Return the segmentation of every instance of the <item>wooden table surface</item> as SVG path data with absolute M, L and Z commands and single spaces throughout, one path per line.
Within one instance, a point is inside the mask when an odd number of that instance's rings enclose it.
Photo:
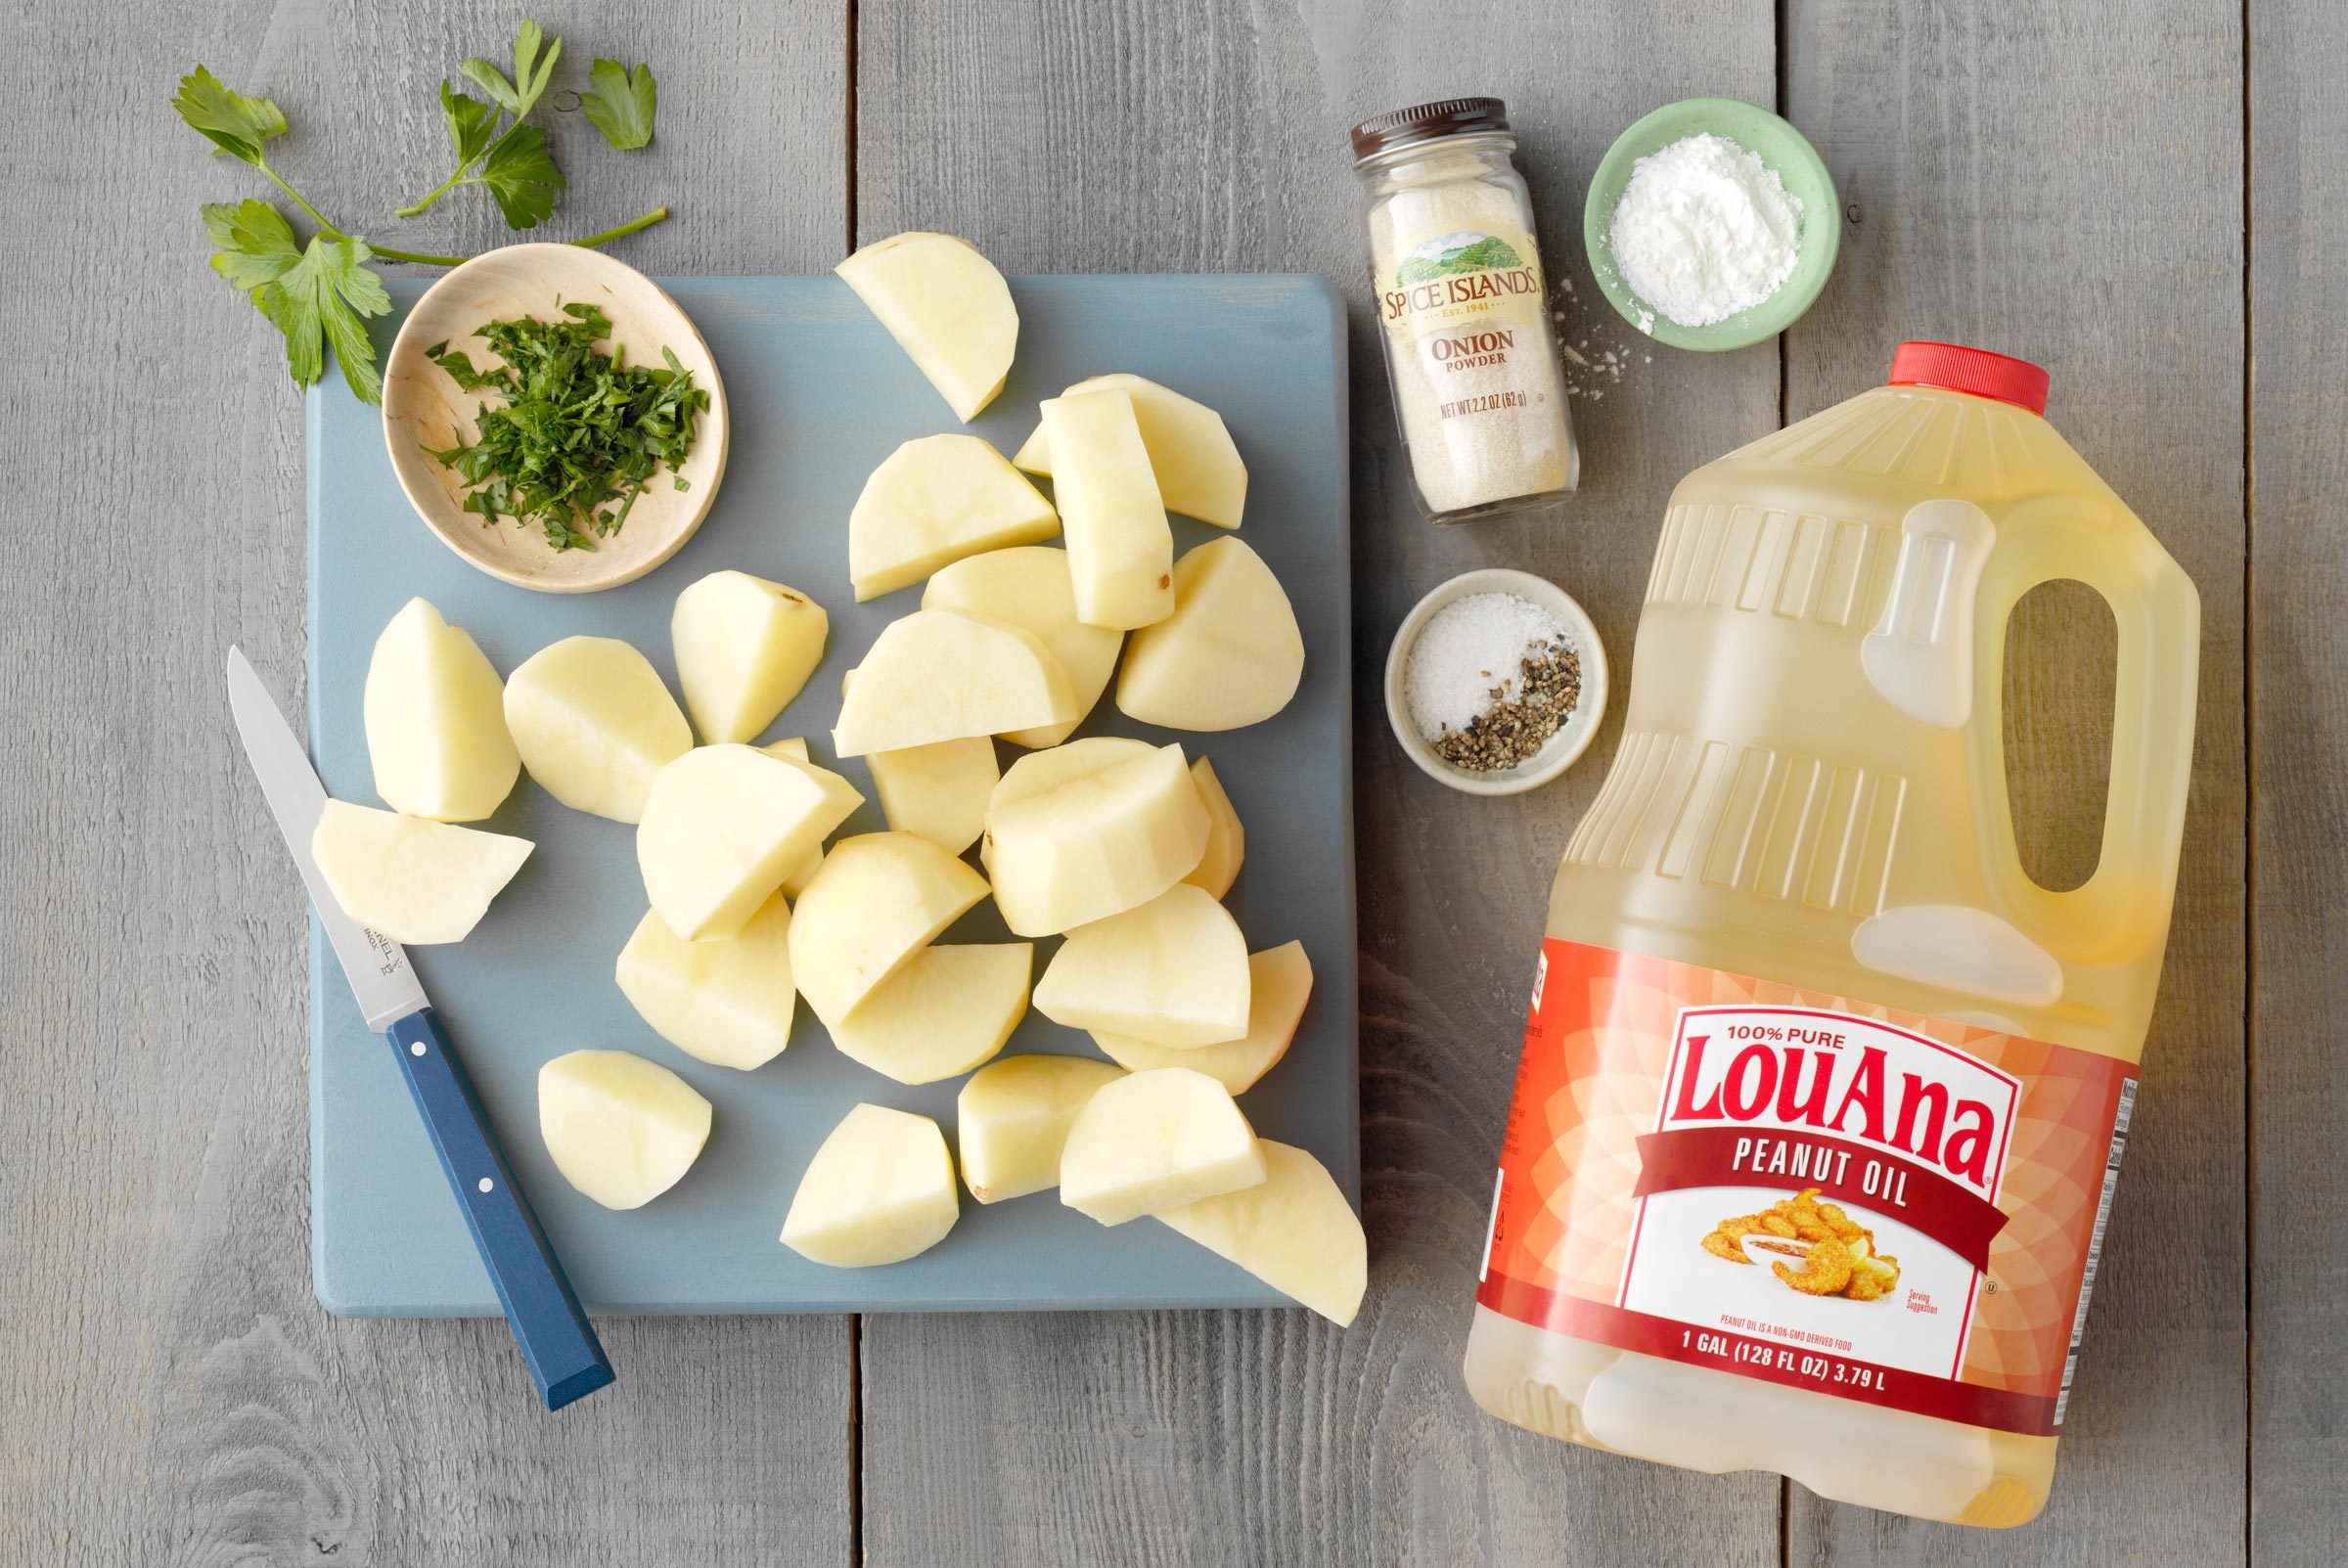
M 1413 516 L 1365 304 L 1353 306 L 1356 665 L 1367 676 L 1416 595 L 1469 565 L 1518 564 L 1569 585 L 1625 653 L 1666 493 L 1692 466 L 1879 381 L 1896 340 L 1942 336 L 2019 352 L 2053 371 L 2052 417 L 2198 582 L 2204 617 L 2198 762 L 2162 1001 L 2054 1502 L 2021 1534 L 1968 1533 L 1825 1503 L 1771 1477 L 1702 1478 L 1550 1443 L 1474 1411 L 1457 1372 L 1530 964 L 1552 869 L 1616 737 L 1558 786 L 1515 800 L 1467 801 L 1421 778 L 1389 741 L 1373 679 L 1357 694 L 1363 1107 L 1372 1296 L 1347 1332 L 1297 1313 L 608 1321 L 620 1388 L 550 1419 L 499 1322 L 338 1322 L 312 1299 L 307 1259 L 304 903 L 229 732 L 218 669 L 232 640 L 290 696 L 303 672 L 302 419 L 273 332 L 207 269 L 198 203 L 271 193 L 176 122 L 164 101 L 199 61 L 291 115 L 275 158 L 325 211 L 412 249 L 484 249 L 506 234 L 478 190 L 403 226 L 385 215 L 446 163 L 434 85 L 469 54 L 504 57 L 511 10 L 433 0 L 73 7 L 16 0 L 5 22 L 19 120 L 0 172 L 14 241 L 0 280 L 0 420 L 17 469 L 0 518 L 0 1563 L 35 1565 L 1159 1564 L 2333 1563 L 2342 1527 L 2348 1205 L 2343 1205 L 2343 645 L 2348 204 L 2329 168 L 2347 130 L 2348 12 L 2318 0 L 1615 2 L 1074 0 L 541 6 L 574 87 L 594 55 L 652 61 L 661 80 L 657 141 L 617 156 L 573 112 L 551 116 L 573 180 L 551 233 L 584 234 L 665 200 L 676 215 L 614 252 L 652 273 L 817 273 L 857 241 L 916 226 L 966 234 L 1009 271 L 1308 271 L 1358 293 L 1364 255 L 1343 130 L 1372 112 L 1461 91 L 1508 98 L 1579 351 L 1585 486 L 1559 517 L 1439 533 Z M 1819 145 L 1844 196 L 1842 259 L 1820 304 L 1782 340 L 1722 357 L 1651 349 L 1598 300 L 1577 242 L 1583 182 L 1617 130 L 1659 103 L 1702 93 L 1777 105 Z M 2017 631 L 2017 798 L 2036 864 L 2075 881 L 2092 864 L 2110 631 L 2057 596 Z

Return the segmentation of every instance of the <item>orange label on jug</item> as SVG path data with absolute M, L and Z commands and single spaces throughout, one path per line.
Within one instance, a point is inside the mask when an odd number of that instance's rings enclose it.
M 1541 954 L 1477 1300 L 1522 1322 L 1619 1348 L 1971 1424 L 2044 1436 L 2059 1430 L 2135 1091 L 2136 1067 L 2117 1058 L 1723 971 L 1551 939 Z

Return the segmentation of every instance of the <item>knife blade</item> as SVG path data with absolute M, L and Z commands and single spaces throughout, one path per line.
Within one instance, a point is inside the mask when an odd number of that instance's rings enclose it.
M 328 797 L 301 744 L 241 650 L 230 648 L 227 671 L 232 717 L 266 799 L 308 890 L 314 909 L 372 1031 L 385 1034 L 546 1407 L 551 1411 L 614 1381 L 615 1373 L 506 1159 L 484 1109 L 402 946 L 345 915 L 315 861 L 311 842 Z

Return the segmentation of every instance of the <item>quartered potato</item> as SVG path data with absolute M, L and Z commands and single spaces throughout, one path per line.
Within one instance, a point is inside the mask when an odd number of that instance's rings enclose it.
M 1087 1100 L 1070 1127 L 1062 1152 L 1060 1181 L 1061 1202 L 1110 1226 L 1264 1182 L 1268 1169 L 1256 1139 L 1228 1092 L 1211 1078 L 1178 1067 L 1127 1075 L 1103 1086 Z
M 700 579 L 679 594 L 671 618 L 672 643 L 685 702 L 704 741 L 712 744 L 752 741 L 797 694 L 822 658 L 828 635 L 828 616 L 819 605 L 794 589 L 739 571 L 723 570 Z
M 831 1033 L 841 1053 L 899 1082 L 915 1086 L 966 1073 L 999 1053 L 1027 1010 L 1033 956 L 1032 943 L 932 946 L 921 949 L 910 962 L 854 1007 Z
M 519 777 L 520 758 L 506 722 L 502 684 L 494 668 L 465 629 L 449 625 L 433 605 L 420 598 L 411 600 L 387 624 L 373 649 L 364 688 L 363 719 L 377 793 L 396 813 L 446 822 L 475 822 L 493 814 Z
M 676 935 L 689 942 L 734 936 L 783 882 L 861 802 L 862 796 L 839 775 L 736 743 L 698 748 L 670 763 L 655 776 L 638 830 L 637 858 L 653 909 Z
M 693 732 L 683 712 L 649 660 L 633 645 L 613 639 L 574 636 L 546 647 L 515 670 L 504 688 L 505 721 L 530 777 L 565 806 L 627 824 L 638 823 L 655 772 L 693 747 Z
M 1200 887 L 1218 899 L 1226 897 L 1242 864 L 1244 853 L 1244 829 L 1208 758 L 1201 757 L 1192 764 L 1191 771 L 1208 814 L 1210 826 L 1207 845 L 1198 864 L 1183 880 Z
M 1300 685 L 1304 656 L 1301 635 L 1288 597 L 1267 565 L 1243 540 L 1232 537 L 1213 540 L 1187 553 L 1173 570 L 1176 605 L 1168 616 L 1131 636 L 1117 687 L 1116 705 L 1131 718 L 1172 729 L 1215 732 L 1258 723 L 1283 711 Z
M 1258 1142 L 1268 1175 L 1263 1183 L 1156 1213 L 1160 1221 L 1341 1326 L 1353 1322 L 1366 1289 L 1367 1243 L 1360 1220 L 1328 1171 L 1306 1150 L 1268 1140 Z
M 980 837 L 991 794 L 1000 777 L 993 740 L 982 735 L 902 749 L 871 753 L 866 759 L 888 825 L 892 829 L 915 832 L 958 856 Z
M 1119 630 L 1147 626 L 1167 617 L 1175 608 L 1171 531 L 1129 395 L 1111 389 L 1074 393 L 1041 404 L 1043 426 L 1053 454 L 1055 489 L 1061 513 L 1078 620 Z
M 782 1053 L 789 1043 L 797 1004 L 787 952 L 791 910 L 778 892 L 732 938 L 689 943 L 675 935 L 656 913 L 648 911 L 618 957 L 615 967 L 616 984 L 648 1025 L 672 1045 L 702 1061 L 743 1070 L 754 1069 Z
M 1003 275 L 967 242 L 941 233 L 908 232 L 864 246 L 835 269 L 873 312 L 963 422 L 973 420 L 1001 389 L 1016 353 L 1019 318 Z
M 835 1267 L 868 1267 L 903 1261 L 929 1248 L 951 1232 L 960 1212 L 952 1160 L 937 1123 L 925 1117 L 866 1102 L 853 1107 L 818 1149 L 796 1189 L 781 1233 L 782 1242 L 812 1261 Z
M 1287 1054 L 1308 1001 L 1313 981 L 1310 963 L 1301 943 L 1293 942 L 1249 956 L 1250 997 L 1247 1032 L 1242 1039 L 1194 1048 L 1169 1047 L 1107 1031 L 1091 1031 L 1097 1047 L 1121 1066 L 1134 1072 L 1176 1065 L 1213 1077 L 1236 1097 L 1247 1090 Z
M 1210 819 L 1178 744 L 1152 748 L 1142 742 L 1101 737 L 1027 755 L 1007 771 L 990 803 L 982 851 L 1004 920 L 1022 937 L 1052 934 L 1127 911 L 1165 892 L 1197 866 L 1210 834 Z
M 833 739 L 835 753 L 846 757 L 1076 721 L 1077 700 L 1065 670 L 1035 635 L 1004 622 L 957 611 L 925 609 L 909 614 L 884 628 L 849 680 Z
M 954 920 L 987 894 L 988 884 L 974 870 L 928 840 L 910 833 L 890 832 L 845 837 L 833 846 L 799 899 L 790 925 L 790 952 L 792 974 L 803 998 L 835 1036 L 854 1009 L 925 949 Z
M 813 851 L 785 876 L 781 889 L 788 899 L 795 902 L 821 863 L 823 852 L 820 848 Z M 806 764 L 812 760 L 804 738 L 792 737 L 771 742 L 759 748 L 768 755 Z
M 932 574 L 924 592 L 921 607 L 962 610 L 1017 626 L 1035 635 L 1062 665 L 1069 679 L 1078 710 L 1075 718 L 1065 723 L 1006 732 L 1002 738 L 1024 747 L 1047 747 L 1060 744 L 1093 709 L 1113 672 L 1125 637 L 1120 630 L 1087 625 L 1077 619 L 1066 551 L 1041 545 L 993 551 L 954 562 Z
M 1066 1135 L 1079 1110 L 1099 1088 L 1124 1075 L 1118 1067 L 1086 1057 L 1027 1053 L 990 1063 L 971 1076 L 957 1098 L 957 1131 L 964 1181 L 978 1203 L 987 1204 L 1056 1187 Z
M 1132 401 L 1138 426 L 1165 509 L 1224 528 L 1240 527 L 1247 484 L 1246 470 L 1220 415 L 1207 406 L 1139 376 L 1120 373 L 1090 378 L 1065 389 L 1068 394 L 1110 389 L 1124 391 Z M 1020 470 L 1048 476 L 1052 473 L 1050 442 L 1041 424 L 1012 460 Z
M 1053 958 L 1033 996 L 1037 1009 L 1066 1027 L 1109 1032 L 1171 1048 L 1195 1048 L 1242 1039 L 1248 1030 L 1252 980 L 1243 937 L 1236 920 L 1210 893 L 1187 883 L 1178 883 L 1154 899 L 1133 909 L 1075 928 Z
M 530 840 L 329 800 L 311 838 L 311 854 L 338 904 L 350 918 L 405 946 L 456 942 L 468 935 L 534 848 Z
M 574 1051 L 544 1063 L 538 1075 L 539 1119 L 543 1140 L 558 1170 L 580 1192 L 610 1209 L 637 1209 L 673 1187 L 699 1158 L 712 1128 L 711 1103 L 671 1070 L 623 1051 Z
M 989 443 L 974 436 L 947 433 L 913 439 L 902 444 L 868 477 L 850 516 L 850 575 L 856 599 L 862 602 L 920 580 L 965 557 L 1052 538 L 1061 531 L 1054 506 Z

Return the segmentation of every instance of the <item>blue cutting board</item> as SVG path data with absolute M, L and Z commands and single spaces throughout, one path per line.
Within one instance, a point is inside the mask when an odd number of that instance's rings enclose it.
M 617 992 L 612 962 L 646 907 L 629 827 L 564 809 L 525 777 L 486 829 L 532 838 L 538 850 L 465 944 L 411 952 L 546 1229 L 589 1309 L 610 1313 L 1261 1306 L 1286 1298 L 1151 1220 L 1106 1230 L 1044 1193 L 986 1207 L 968 1200 L 952 1234 L 922 1256 L 890 1267 L 836 1271 L 803 1260 L 777 1240 L 793 1189 L 816 1146 L 851 1105 L 866 1099 L 933 1116 L 952 1134 L 958 1080 L 907 1089 L 837 1054 L 804 1005 L 789 1051 L 750 1074 L 703 1064 L 666 1045 Z M 1103 277 L 1014 279 L 1022 328 L 1008 386 L 971 428 L 1010 454 L 1035 424 L 1037 401 L 1091 374 L 1130 370 L 1195 396 L 1223 412 L 1251 472 L 1243 534 L 1289 589 L 1308 653 L 1301 691 L 1277 720 L 1236 733 L 1174 736 L 1127 722 L 1106 694 L 1081 734 L 1137 734 L 1211 756 L 1246 829 L 1246 860 L 1229 902 L 1254 950 L 1300 938 L 1317 975 L 1313 1001 L 1289 1055 L 1242 1100 L 1259 1134 L 1311 1149 L 1358 1201 L 1357 1009 L 1351 829 L 1349 568 L 1345 336 L 1335 293 L 1316 277 Z M 817 762 L 841 768 L 869 800 L 842 832 L 883 829 L 867 769 L 830 753 L 840 681 L 886 622 L 918 606 L 918 586 L 858 605 L 847 585 L 846 518 L 866 475 L 904 439 L 962 426 L 847 288 L 830 277 L 663 280 L 710 342 L 735 419 L 728 470 L 708 519 L 675 560 L 639 582 L 600 594 L 555 597 L 504 585 L 461 562 L 414 516 L 389 469 L 380 417 L 332 378 L 308 397 L 310 714 L 311 748 L 332 795 L 375 805 L 360 698 L 373 638 L 409 597 L 422 595 L 470 631 L 502 672 L 566 634 L 618 636 L 640 647 L 674 686 L 668 622 L 675 594 L 707 571 L 736 567 L 805 590 L 830 612 L 826 661 L 767 736 L 806 735 Z M 384 1041 L 368 1033 L 321 936 L 312 930 L 312 1248 L 316 1294 L 332 1312 L 375 1316 L 495 1316 L 498 1304 Z M 578 1048 L 629 1049 L 678 1071 L 715 1105 L 714 1131 L 703 1156 L 678 1187 L 635 1212 L 609 1212 L 572 1190 L 554 1170 L 536 1129 L 535 1075 L 542 1061 Z M 1090 1039 L 1031 1012 L 1007 1051 L 1094 1054 Z M 1006 939 L 989 902 L 948 933 L 953 942 Z M 1178 552 L 1218 532 L 1176 517 Z M 390 285 L 403 314 L 422 286 Z

